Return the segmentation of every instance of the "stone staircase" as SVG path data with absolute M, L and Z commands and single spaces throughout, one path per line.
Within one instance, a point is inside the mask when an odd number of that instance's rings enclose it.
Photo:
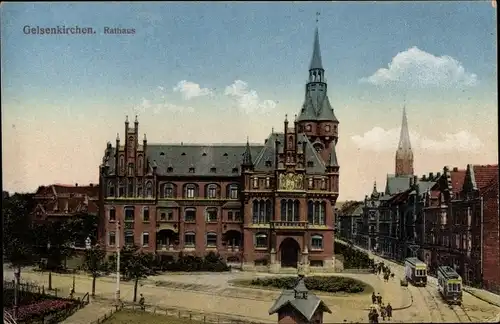
M 108 301 L 103 300 L 103 301 L 90 300 L 89 304 L 79 310 L 74 314 L 69 317 L 65 320 L 60 323 L 63 324 L 86 324 L 97 323 L 98 320 L 103 318 L 105 315 L 110 316 L 115 310 L 115 306 Z

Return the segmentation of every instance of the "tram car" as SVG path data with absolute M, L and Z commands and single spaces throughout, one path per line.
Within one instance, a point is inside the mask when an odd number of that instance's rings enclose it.
M 441 266 L 437 269 L 438 279 L 438 289 L 443 298 L 448 304 L 452 304 L 461 305 L 462 301 L 462 278 L 452 267 L 448 266 Z
M 427 285 L 427 265 L 416 257 L 412 257 L 405 259 L 405 279 L 410 282 L 415 286 L 419 286 L 424 287 Z

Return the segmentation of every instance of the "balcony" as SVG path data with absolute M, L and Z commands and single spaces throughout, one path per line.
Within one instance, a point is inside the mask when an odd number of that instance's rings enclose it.
M 271 228 L 278 229 L 290 229 L 297 230 L 295 229 L 304 230 L 308 228 L 308 222 L 306 221 L 272 221 L 271 224 Z

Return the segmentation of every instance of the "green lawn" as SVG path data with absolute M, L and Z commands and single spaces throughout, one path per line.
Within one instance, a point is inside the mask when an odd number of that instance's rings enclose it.
M 121 310 L 114 314 L 107 320 L 103 323 L 108 324 L 135 324 L 139 323 L 158 324 L 203 324 L 203 322 L 198 321 L 187 318 L 179 318 L 177 317 L 151 313 L 147 312 L 130 310 Z

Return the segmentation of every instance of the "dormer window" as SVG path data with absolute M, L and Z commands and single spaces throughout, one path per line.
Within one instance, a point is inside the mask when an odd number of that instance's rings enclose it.
M 206 156 L 208 154 L 204 153 L 203 152 L 202 156 Z
M 307 167 L 314 167 L 314 162 L 312 161 L 308 161 L 307 163 Z
M 216 169 L 217 168 L 213 167 L 210 169 L 210 173 L 216 173 Z
M 195 173 L 195 168 L 194 167 L 190 167 L 189 169 L 189 173 Z
M 185 156 L 186 154 L 184 151 L 181 155 L 181 156 Z
M 238 168 L 233 168 L 232 171 L 232 173 L 238 173 L 239 172 Z
M 272 167 L 272 162 L 270 160 L 266 160 L 268 161 L 265 161 L 265 166 L 268 167 Z
M 172 173 L 173 171 L 173 167 L 168 167 L 167 169 L 167 173 Z
M 226 153 L 224 153 L 223 156 L 226 157 L 229 155 Z
M 160 156 L 165 156 L 165 154 L 166 153 L 162 152 L 161 151 Z

